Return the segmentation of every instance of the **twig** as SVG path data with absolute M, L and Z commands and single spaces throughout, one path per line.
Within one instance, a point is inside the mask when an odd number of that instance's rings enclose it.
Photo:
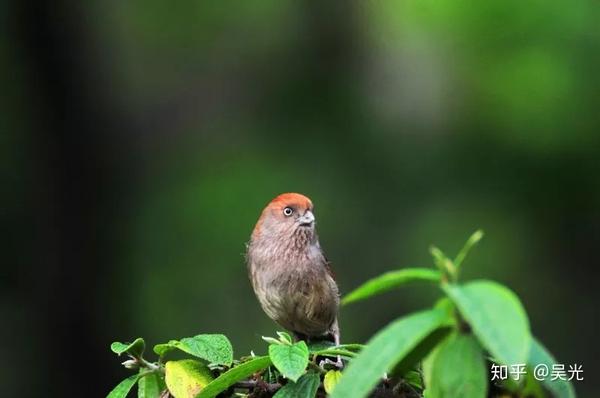
M 236 388 L 250 389 L 254 389 L 258 388 L 266 390 L 268 392 L 272 393 L 280 389 L 283 386 L 279 383 L 268 383 L 263 381 L 251 380 L 242 380 L 244 381 L 239 381 L 234 384 L 233 387 Z

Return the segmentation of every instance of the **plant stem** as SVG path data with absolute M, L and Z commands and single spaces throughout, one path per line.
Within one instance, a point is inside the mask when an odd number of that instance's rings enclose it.
M 141 366 L 146 368 L 154 372 L 159 372 L 164 373 L 164 368 L 161 366 L 157 364 L 150 362 L 141 357 L 138 358 L 134 358 Z

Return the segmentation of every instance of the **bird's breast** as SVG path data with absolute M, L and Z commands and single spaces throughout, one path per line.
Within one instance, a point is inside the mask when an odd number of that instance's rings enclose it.
M 260 253 L 249 251 L 249 270 L 253 287 L 262 307 L 268 316 L 289 330 L 312 336 L 316 336 L 326 333 L 336 318 L 339 300 L 337 285 L 327 271 L 325 260 L 319 250 L 307 250 L 302 255 L 291 258 L 274 258 L 270 256 L 260 256 Z

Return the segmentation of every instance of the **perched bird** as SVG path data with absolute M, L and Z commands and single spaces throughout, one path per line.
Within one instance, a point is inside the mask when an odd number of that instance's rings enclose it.
M 247 247 L 246 257 L 249 274 L 254 291 L 265 313 L 284 328 L 294 333 L 296 338 L 308 341 L 327 339 L 339 344 L 339 329 L 337 319 L 339 300 L 338 288 L 326 259 L 321 249 L 315 227 L 315 220 L 312 201 L 305 196 L 297 193 L 285 193 L 276 197 L 266 206 L 256 224 Z

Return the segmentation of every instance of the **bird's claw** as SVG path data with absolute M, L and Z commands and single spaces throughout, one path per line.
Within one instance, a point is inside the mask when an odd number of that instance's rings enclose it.
M 324 368 L 328 365 L 332 365 L 339 370 L 343 369 L 344 365 L 342 360 L 340 356 L 338 356 L 336 361 L 330 360 L 332 359 L 326 358 L 324 359 L 319 362 L 319 367 L 324 370 L 327 370 Z

